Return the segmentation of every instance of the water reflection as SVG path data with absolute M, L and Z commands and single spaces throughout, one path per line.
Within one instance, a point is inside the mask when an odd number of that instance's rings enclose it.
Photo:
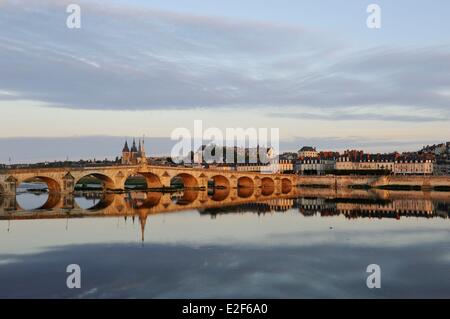
M 236 190 L 224 189 L 217 189 L 205 191 L 188 190 L 168 193 L 156 192 L 132 192 L 117 194 L 94 191 L 71 194 L 40 192 L 19 192 L 16 197 L 0 197 L 0 219 L 6 219 L 44 217 L 49 214 L 56 218 L 60 212 L 64 218 L 73 213 L 75 217 L 84 214 L 91 216 L 108 215 L 112 216 L 133 215 L 138 212 L 152 214 L 189 210 L 197 210 L 204 214 L 216 215 L 226 212 L 248 212 L 263 213 L 275 211 L 280 212 L 294 209 L 305 216 L 343 216 L 349 219 L 361 217 L 374 218 L 380 218 L 423 217 L 428 218 L 437 217 L 448 218 L 450 210 L 450 195 L 446 193 L 418 193 L 411 197 L 411 193 L 383 191 L 379 192 L 361 191 L 338 193 L 334 191 L 323 192 L 316 194 L 310 190 L 298 190 L 293 194 L 275 194 L 273 189 L 265 191 L 263 186 L 257 196 L 253 189 L 241 188 Z M 32 211 L 36 214 L 26 214 Z
M 64 297 L 226 298 L 234 297 L 253 298 L 338 297 L 344 298 L 399 297 L 443 298 L 450 296 L 450 218 L 450 194 L 442 192 L 406 192 L 316 189 L 291 189 L 288 194 L 274 190 L 270 193 L 247 187 L 236 189 L 219 188 L 212 190 L 168 193 L 152 192 L 133 192 L 118 194 L 98 192 L 82 192 L 71 195 L 44 193 L 23 193 L 13 197 L 0 197 L 0 297 Z M 74 291 L 65 288 L 65 267 L 71 263 L 79 263 L 83 270 L 83 289 Z M 367 264 L 380 263 L 383 273 L 382 290 L 368 290 L 365 284 Z M 34 281 L 24 280 L 32 272 Z M 34 210 L 23 209 L 33 204 Z

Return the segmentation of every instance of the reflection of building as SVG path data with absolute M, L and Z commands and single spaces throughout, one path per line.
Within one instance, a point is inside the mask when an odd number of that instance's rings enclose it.
M 349 218 L 363 217 L 388 218 L 395 218 L 399 219 L 402 216 L 431 217 L 435 216 L 435 209 L 432 201 L 423 199 L 404 199 L 400 200 L 394 200 L 387 203 L 379 204 L 374 203 L 370 204 L 346 203 L 337 203 L 336 206 L 339 213 L 344 215 Z
M 139 145 L 137 148 L 135 140 L 133 138 L 133 143 L 131 149 L 129 148 L 127 140 L 125 143 L 122 153 L 121 163 L 125 165 L 132 165 L 146 163 L 147 161 L 145 150 L 144 139 L 140 140 L 139 141 Z
M 336 211 L 336 207 L 335 203 L 327 202 L 325 198 L 297 198 L 297 207 L 300 213 L 305 216 L 315 216 L 319 214 L 321 216 L 330 216 L 339 215 Z

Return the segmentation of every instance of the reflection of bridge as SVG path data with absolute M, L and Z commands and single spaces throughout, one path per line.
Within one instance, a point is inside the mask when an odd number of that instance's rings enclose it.
M 293 200 L 289 199 L 293 195 L 277 195 L 244 197 L 240 197 L 238 193 L 232 194 L 225 199 L 220 201 L 214 200 L 214 195 L 208 197 L 207 192 L 191 190 L 192 191 L 185 191 L 180 198 L 168 193 L 152 192 L 137 192 L 125 194 L 118 194 L 98 193 L 98 201 L 93 207 L 86 209 L 81 208 L 77 203 L 74 195 L 68 195 L 56 206 L 51 209 L 43 209 L 28 211 L 21 209 L 16 202 L 13 197 L 0 197 L 0 219 L 35 219 L 58 218 L 89 216 L 109 216 L 146 215 L 181 211 L 198 210 L 203 210 L 226 207 L 232 207 L 259 202 L 263 202 L 273 208 L 280 207 L 276 210 L 286 210 L 287 206 L 292 207 Z
M 186 189 L 207 189 L 208 181 L 212 181 L 216 187 L 227 189 L 237 188 L 260 189 L 264 192 L 272 192 L 277 194 L 288 193 L 293 186 L 297 184 L 297 176 L 284 174 L 267 174 L 256 172 L 248 172 L 228 171 L 209 169 L 200 169 L 180 167 L 151 166 L 143 164 L 131 166 L 126 165 L 105 167 L 65 168 L 38 168 L 7 170 L 0 173 L 0 194 L 15 195 L 17 186 L 24 182 L 37 180 L 46 183 L 50 193 L 73 193 L 76 184 L 84 177 L 93 176 L 102 181 L 104 189 L 117 190 L 123 190 L 127 179 L 132 176 L 140 175 L 145 178 L 148 188 L 159 188 L 170 187 L 171 180 L 175 177 L 181 178 Z
M 82 193 L 83 198 L 100 200 L 90 209 L 83 209 L 77 205 L 74 194 L 49 193 L 49 198 L 39 210 L 31 211 L 25 211 L 18 204 L 15 196 L 0 196 L 0 219 L 22 219 L 59 218 L 89 216 L 123 216 L 139 214 L 152 214 L 191 210 L 198 210 L 204 212 L 224 213 L 234 211 L 232 207 L 255 210 L 260 212 L 271 211 L 285 211 L 291 208 L 297 208 L 305 215 L 314 215 L 319 212 L 323 215 L 337 215 L 342 214 L 350 216 L 354 213 L 371 213 L 411 215 L 432 215 L 439 210 L 448 213 L 450 206 L 450 196 L 445 192 L 393 191 L 374 190 L 328 189 L 293 188 L 287 193 L 265 195 L 261 189 L 235 188 L 231 189 L 214 189 L 211 195 L 206 191 L 188 190 L 175 194 L 156 192 L 135 192 L 123 194 L 102 193 L 100 192 Z
M 134 218 L 138 216 L 141 227 L 143 241 L 144 229 L 149 215 L 182 211 L 196 210 L 203 214 L 209 214 L 213 218 L 220 214 L 254 212 L 259 214 L 274 211 L 283 212 L 295 207 L 305 216 L 317 215 L 326 216 L 342 215 L 348 218 L 357 218 L 362 217 L 377 218 L 424 217 L 428 218 L 437 217 L 449 218 L 450 212 L 450 199 L 447 193 L 433 192 L 404 192 L 322 189 L 318 190 L 293 188 L 286 194 L 277 194 L 265 195 L 260 191 L 253 192 L 249 197 L 247 188 L 239 189 L 234 189 L 215 189 L 213 194 L 208 195 L 208 191 L 185 190 L 182 196 L 173 196 L 173 194 L 156 192 L 135 192 L 124 194 L 100 193 L 101 192 L 83 193 L 83 197 L 100 200 L 92 208 L 86 209 L 81 208 L 77 205 L 74 194 L 67 194 L 49 193 L 50 197 L 56 194 L 60 197 L 47 201 L 46 206 L 50 203 L 57 203 L 53 208 L 48 206 L 36 211 L 24 211 L 17 205 L 15 196 L 0 197 L 0 220 L 58 219 L 89 217 L 106 217 L 121 216 Z

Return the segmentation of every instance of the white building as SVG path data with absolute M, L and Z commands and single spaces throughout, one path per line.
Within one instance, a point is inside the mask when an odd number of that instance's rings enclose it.
M 388 170 L 392 172 L 394 169 L 395 161 L 394 157 L 390 158 L 378 159 L 363 159 L 356 161 L 351 160 L 349 157 L 344 156 L 339 158 L 336 162 L 335 167 L 336 170 L 350 170 L 348 171 L 355 170 Z
M 299 159 L 300 158 L 316 158 L 318 157 L 318 153 L 316 149 L 316 148 L 309 146 L 303 146 L 298 152 Z
M 334 170 L 335 166 L 335 159 L 306 158 L 302 158 L 297 161 L 294 168 L 295 173 L 302 175 L 324 175 L 328 171 Z
M 421 159 L 417 158 L 415 159 L 400 159 L 396 160 L 393 173 L 397 175 L 429 175 L 433 174 L 433 167 L 434 165 L 432 159 Z

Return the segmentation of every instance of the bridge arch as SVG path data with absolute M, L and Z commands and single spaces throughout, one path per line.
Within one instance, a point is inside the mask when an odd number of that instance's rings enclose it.
M 61 193 L 51 192 L 36 195 L 36 194 L 26 192 L 17 194 L 15 199 L 16 203 L 18 209 L 30 211 L 39 210 L 50 210 L 58 206 L 61 202 L 62 197 Z
M 130 189 L 137 188 L 132 186 L 130 182 L 131 182 L 134 177 L 137 182 L 139 182 L 140 178 L 144 184 L 146 189 L 155 188 L 160 188 L 164 187 L 158 175 L 151 173 L 147 172 L 143 172 L 143 173 L 139 172 L 139 173 L 129 175 L 125 180 L 124 183 L 124 189 Z
M 47 185 L 48 192 L 51 193 L 60 193 L 61 191 L 61 185 L 55 179 L 45 176 L 35 176 L 27 178 L 26 178 L 17 183 L 17 185 L 20 189 L 20 185 L 24 183 L 43 183 Z
M 61 201 L 61 187 L 60 183 L 51 177 L 38 175 L 38 176 L 27 177 L 19 180 L 15 179 L 16 190 L 19 188 L 23 188 L 23 184 L 26 183 L 34 184 L 35 185 L 26 189 L 35 191 L 16 194 L 16 203 L 19 208 L 27 210 L 48 210 L 57 206 Z M 45 187 L 41 184 L 47 185 Z
M 244 198 L 248 198 L 252 196 L 254 192 L 255 185 L 256 185 L 253 179 L 249 177 L 245 176 L 243 176 L 237 179 L 237 193 L 238 197 Z
M 109 207 L 113 203 L 115 196 L 114 194 L 104 194 L 96 192 L 90 193 L 85 193 L 81 196 L 75 196 L 74 200 L 77 206 L 82 209 L 88 211 L 97 211 L 105 209 Z M 90 200 L 93 200 L 93 205 L 88 205 L 86 202 Z
M 161 192 L 135 192 L 124 198 L 126 205 L 134 210 L 145 210 L 153 208 L 159 204 L 163 195 Z
M 238 188 L 237 193 L 238 197 L 243 198 L 248 198 L 252 196 L 254 192 L 254 189 L 250 187 L 246 187 L 242 188 Z
M 261 194 L 265 196 L 268 196 L 274 193 L 275 189 L 275 183 L 273 179 L 269 177 L 263 177 L 261 180 Z
M 163 186 L 163 185 L 158 175 L 151 173 L 140 173 L 138 174 L 143 175 L 146 180 L 148 189 L 149 188 L 162 188 Z
M 229 196 L 231 187 L 229 179 L 222 175 L 215 175 L 211 177 L 210 176 L 208 183 L 211 183 L 212 187 L 213 188 L 208 191 L 211 191 L 210 198 L 214 201 L 223 201 Z
M 230 193 L 230 188 L 213 188 L 212 191 L 212 195 L 211 193 L 210 198 L 214 201 L 219 202 L 224 200 L 227 199 Z
M 222 175 L 215 175 L 210 178 L 214 185 L 214 188 L 230 188 L 230 183 L 229 179 Z
M 186 189 L 186 188 L 190 189 L 194 188 L 198 188 L 199 186 L 198 180 L 192 175 L 187 173 L 181 173 L 171 178 L 171 186 L 177 186 Z
M 107 175 L 100 173 L 89 173 L 81 177 L 76 181 L 75 185 L 78 185 L 81 181 L 89 178 L 92 177 L 100 181 L 102 184 L 104 190 L 110 189 L 114 189 L 116 188 L 116 184 L 114 182 L 112 178 Z
M 153 207 L 159 204 L 161 200 L 163 194 L 160 192 L 149 192 L 151 193 L 146 193 L 146 198 L 140 208 L 143 208 L 148 209 Z
M 182 196 L 175 197 L 172 197 L 177 205 L 183 205 L 181 206 L 187 205 L 194 202 L 197 198 L 199 194 L 199 192 L 198 190 L 190 189 L 184 189 L 182 193 Z
M 238 188 L 253 188 L 255 187 L 255 183 L 254 182 L 251 178 L 246 176 L 241 176 L 243 177 L 238 178 L 237 185 Z
M 286 178 L 282 178 L 281 182 L 282 192 L 282 193 L 286 194 L 290 192 L 292 189 L 292 183 L 290 179 Z
M 274 188 L 275 187 L 275 183 L 273 179 L 269 177 L 263 177 L 261 180 L 261 186 L 264 187 L 270 187 Z

